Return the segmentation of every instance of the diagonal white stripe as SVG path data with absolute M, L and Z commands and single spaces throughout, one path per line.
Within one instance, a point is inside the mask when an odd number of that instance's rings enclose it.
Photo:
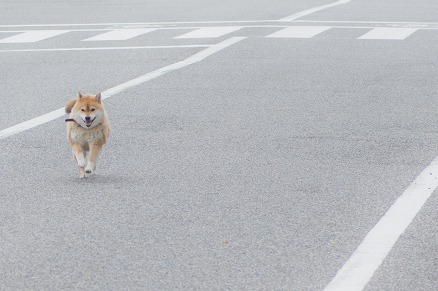
M 436 157 L 420 174 L 401 195 L 381 219 L 367 235 L 356 250 L 323 291 L 356 291 L 363 290 L 388 254 L 398 239 L 405 231 L 427 200 L 438 186 L 438 157 Z
M 83 40 L 84 41 L 101 41 L 120 40 L 126 40 L 145 34 L 157 30 L 155 29 L 151 29 L 147 28 L 149 29 L 122 29 L 114 30 L 94 36 Z
M 132 87 L 139 85 L 168 73 L 199 62 L 212 55 L 242 40 L 246 39 L 246 37 L 233 37 L 211 46 L 183 60 L 148 73 L 126 82 L 106 90 L 102 92 L 102 99 L 108 98 L 120 92 Z M 30 129 L 58 118 L 65 114 L 64 108 L 61 108 L 48 113 L 5 129 L 0 131 L 0 139 L 2 139 L 16 134 Z
M 288 27 L 280 30 L 265 37 L 272 38 L 310 38 L 315 36 L 325 31 L 330 29 L 332 27 L 324 26 L 296 26 L 292 27 Z
M 43 30 L 39 31 L 30 31 L 26 32 L 16 35 L 1 39 L 0 43 L 31 43 L 39 41 L 53 37 L 62 34 L 69 32 L 69 30 Z
M 406 38 L 416 31 L 418 30 L 415 28 L 375 28 L 358 38 L 359 39 L 377 39 L 398 40 L 402 40 Z
M 339 0 L 339 1 L 329 4 L 316 7 L 299 12 L 281 19 L 278 20 L 280 21 L 292 21 L 297 19 L 311 14 L 329 8 L 348 3 L 352 0 Z
M 231 33 L 240 29 L 242 28 L 240 27 L 230 27 L 224 26 L 226 27 L 211 27 L 201 28 L 187 33 L 179 36 L 175 37 L 175 39 L 180 39 L 199 38 L 216 38 Z

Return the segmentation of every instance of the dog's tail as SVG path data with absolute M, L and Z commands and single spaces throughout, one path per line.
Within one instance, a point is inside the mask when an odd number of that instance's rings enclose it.
M 72 110 L 72 109 L 76 103 L 77 102 L 77 98 L 73 98 L 69 100 L 66 105 L 65 108 L 66 113 L 70 113 Z

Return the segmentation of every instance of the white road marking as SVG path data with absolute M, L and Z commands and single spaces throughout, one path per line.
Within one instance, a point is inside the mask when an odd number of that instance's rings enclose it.
M 20 49 L 4 50 L 0 50 L 0 53 L 7 52 L 45 52 L 68 51 L 82 51 L 105 50 L 124 50 L 147 49 L 162 49 L 185 48 L 196 48 L 209 47 L 212 45 L 175 45 L 173 46 L 144 46 L 122 47 L 98 47 L 76 48 L 64 48 L 42 49 Z
M 378 28 L 415 28 L 425 30 L 438 30 L 438 23 L 403 22 L 398 22 L 358 21 L 321 21 L 301 20 L 287 22 L 287 24 L 278 21 L 260 22 L 260 24 L 243 25 L 239 25 L 239 28 L 283 28 L 290 27 L 294 24 L 305 24 L 309 23 L 316 24 L 322 24 L 322 26 L 329 26 L 335 28 L 367 28 L 371 29 Z M 199 26 L 195 25 L 191 26 L 188 25 L 184 26 L 176 26 L 177 24 L 169 26 L 165 26 L 152 29 L 155 30 L 185 30 L 207 28 L 204 26 Z M 124 30 L 122 29 L 94 28 L 74 28 L 67 30 L 70 32 L 100 32 L 104 33 L 116 30 Z M 0 30 L 0 33 L 22 33 L 32 31 L 20 30 Z M 124 28 L 128 30 L 133 28 Z
M 255 25 L 212 27 L 166 27 L 149 29 L 119 29 L 107 31 L 109 29 L 85 29 L 34 31 L 13 31 L 20 34 L 9 37 L 0 40 L 0 43 L 11 43 L 36 42 L 51 37 L 69 32 L 98 31 L 103 31 L 103 33 L 97 35 L 83 40 L 83 41 L 126 40 L 152 31 L 163 30 L 177 30 L 196 29 L 185 34 L 175 37 L 177 39 L 215 38 L 225 35 L 243 28 L 279 28 L 280 30 L 267 36 L 269 38 L 310 38 L 331 28 L 338 28 L 369 29 L 371 30 L 357 39 L 378 40 L 403 40 L 418 30 L 423 30 L 428 29 L 437 30 L 438 26 L 436 27 L 375 27 L 378 25 L 384 25 L 376 21 L 376 26 L 346 25 L 335 25 L 335 23 L 350 23 L 339 21 L 295 21 L 289 23 L 297 23 L 301 22 L 306 23 L 329 23 L 334 25 L 326 26 L 305 26 L 277 25 Z M 77 48 L 67 49 L 57 48 L 52 51 L 71 50 L 81 50 L 106 49 L 104 48 Z M 32 50 L 20 50 L 4 50 L 4 52 L 21 51 L 50 51 L 50 49 Z M 12 31 L 0 31 L 0 33 L 8 33 Z M 111 49 L 124 49 L 121 47 L 115 47 Z M 141 47 L 131 47 L 134 48 L 143 48 Z
M 179 36 L 175 37 L 175 39 L 182 39 L 201 38 L 216 38 L 231 33 L 240 29 L 242 28 L 240 27 L 222 26 L 224 27 L 206 27 L 195 30 Z
M 169 25 L 168 30 L 172 27 L 178 28 L 177 25 L 195 25 L 199 28 L 203 27 L 203 24 L 231 24 L 235 23 L 239 24 L 248 23 L 276 23 L 285 22 L 281 20 L 253 20 L 231 21 L 203 21 L 181 22 L 155 22 L 133 23 L 90 23 L 86 24 L 82 23 L 80 24 L 76 23 L 68 24 L 37 24 L 15 25 L 0 25 L 0 28 L 28 28 L 51 27 L 69 27 L 70 31 L 86 31 L 82 30 L 70 29 L 73 27 L 104 27 L 102 28 L 87 29 L 89 31 L 106 30 L 104 31 L 113 30 L 107 26 L 113 26 L 113 29 L 126 28 L 166 28 L 165 25 Z M 286 21 L 293 23 L 349 23 L 356 24 L 360 23 L 367 24 L 376 24 L 400 26 L 429 27 L 438 27 L 438 22 L 396 22 L 374 21 L 334 21 L 312 20 L 294 20 L 292 21 Z M 2 32 L 10 32 L 12 31 L 6 30 Z
M 135 86 L 139 85 L 153 79 L 170 72 L 184 67 L 198 62 L 219 51 L 232 45 L 242 40 L 246 39 L 246 37 L 232 37 L 217 44 L 215 44 L 206 49 L 191 56 L 184 60 L 162 68 L 134 79 L 112 88 L 102 92 L 103 96 L 102 99 L 105 99 L 126 89 Z
M 157 30 L 154 28 L 144 28 L 140 29 L 120 29 L 114 30 L 94 36 L 83 40 L 84 41 L 101 41 L 122 40 L 126 40 L 145 34 Z
M 315 36 L 325 31 L 330 29 L 332 27 L 324 26 L 294 26 L 292 27 L 288 27 L 273 33 L 265 37 L 272 38 L 310 38 Z
M 386 25 L 399 26 L 408 27 L 406 26 L 422 27 L 426 28 L 430 26 L 437 27 L 438 23 L 430 22 L 396 22 L 374 21 L 333 21 L 313 20 L 299 20 L 295 21 L 291 21 L 294 23 L 335 23 L 356 24 L 367 24 Z
M 278 20 L 281 21 L 292 21 L 302 17 L 305 16 L 309 15 L 313 13 L 327 9 L 333 7 L 351 2 L 351 0 L 340 0 L 338 1 L 333 3 L 320 6 L 305 10 L 286 17 Z
M 215 44 L 183 60 L 145 74 L 136 78 L 106 90 L 102 92 L 102 99 L 108 98 L 120 92 L 132 87 L 139 85 L 168 73 L 182 68 L 199 62 L 212 55 L 247 38 L 245 37 L 233 37 L 216 44 Z M 0 139 L 8 137 L 30 129 L 58 118 L 62 117 L 65 113 L 64 108 L 61 108 L 48 113 L 10 127 L 0 131 Z
M 36 24 L 14 25 L 0 25 L 0 28 L 29 27 L 76 27 L 74 26 L 84 27 L 91 26 L 89 27 L 102 26 L 106 27 L 109 26 L 118 26 L 126 28 L 139 28 L 143 27 L 158 28 L 162 25 L 170 25 L 172 26 L 182 24 L 219 24 L 242 23 L 259 23 L 278 22 L 278 20 L 244 20 L 240 21 L 197 21 L 175 22 L 154 22 L 132 23 L 86 23 L 58 24 Z
M 417 30 L 417 28 L 375 28 L 358 38 L 359 39 L 370 39 L 385 40 L 383 39 L 390 40 L 402 40 L 406 38 Z
M 400 236 L 411 223 L 427 200 L 438 186 L 438 157 L 436 157 L 417 177 L 395 202 L 391 207 L 374 227 L 367 235 L 359 246 L 333 279 L 323 291 L 348 291 L 363 290 L 392 248 Z
M 29 31 L 16 35 L 1 39 L 0 38 L 0 43 L 31 43 L 39 41 L 50 38 L 54 36 L 55 36 L 69 32 L 69 30 L 40 30 L 38 31 Z

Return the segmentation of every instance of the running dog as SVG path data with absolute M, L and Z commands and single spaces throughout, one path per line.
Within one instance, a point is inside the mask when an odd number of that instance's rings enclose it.
M 69 113 L 69 118 L 65 120 L 67 123 L 67 138 L 71 145 L 73 153 L 77 163 L 80 178 L 84 178 L 86 174 L 94 174 L 96 166 L 97 159 L 101 151 L 109 136 L 110 130 L 108 117 L 101 100 L 101 93 L 94 94 L 82 94 L 78 92 L 76 97 L 69 100 L 65 107 L 66 113 Z

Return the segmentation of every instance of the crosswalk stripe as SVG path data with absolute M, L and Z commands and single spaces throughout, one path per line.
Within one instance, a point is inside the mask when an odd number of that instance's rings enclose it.
M 238 30 L 242 28 L 243 27 L 204 27 L 206 28 L 201 28 L 187 33 L 179 36 L 175 37 L 175 39 L 181 39 L 200 38 L 216 38 L 233 32 Z
M 0 39 L 0 43 L 31 43 L 43 40 L 62 34 L 69 32 L 69 30 L 42 30 L 40 31 L 29 31 L 8 37 L 6 38 Z
M 97 35 L 83 40 L 84 41 L 100 41 L 119 40 L 126 40 L 145 34 L 156 30 L 157 29 L 152 29 L 146 28 L 144 29 L 120 29 L 114 30 Z
M 202 44 L 198 45 L 194 44 L 195 45 L 178 45 L 148 46 L 144 46 L 116 47 L 112 46 L 104 47 L 99 47 L 65 48 L 58 48 L 36 49 L 0 49 L 0 53 L 17 52 L 57 52 L 62 51 L 60 52 L 75 51 L 87 51 L 110 50 L 128 50 L 151 49 L 163 49 L 186 48 L 200 48 L 209 47 L 212 45 Z
M 417 30 L 416 28 L 374 28 L 368 32 L 358 38 L 359 39 L 377 39 L 384 40 L 382 39 L 393 40 L 402 40 L 406 38 Z
M 295 26 L 277 27 L 277 31 L 266 36 L 268 38 L 311 38 L 321 33 L 333 28 L 338 29 L 349 28 L 368 29 L 369 31 L 361 36 L 355 38 L 363 40 L 403 40 L 422 28 L 385 27 L 367 27 L 311 26 Z M 188 26 L 183 28 L 133 28 L 105 30 L 96 35 L 82 40 L 83 41 L 124 41 L 150 32 L 170 29 L 175 30 L 186 29 L 190 29 Z M 33 43 L 70 32 L 79 32 L 79 30 L 43 30 L 21 31 L 15 31 L 16 34 L 5 38 L 0 37 L 0 44 L 17 43 Z M 193 30 L 187 33 L 174 37 L 174 39 L 191 39 L 216 38 L 239 30 L 247 26 L 229 26 L 217 27 L 210 27 L 192 28 Z M 90 29 L 85 31 L 99 31 Z M 6 33 L 7 31 L 0 31 Z
M 316 36 L 316 35 L 321 33 L 333 27 L 325 26 L 292 26 L 294 27 L 289 27 L 282 29 L 267 36 L 265 37 L 272 38 L 310 38 Z

